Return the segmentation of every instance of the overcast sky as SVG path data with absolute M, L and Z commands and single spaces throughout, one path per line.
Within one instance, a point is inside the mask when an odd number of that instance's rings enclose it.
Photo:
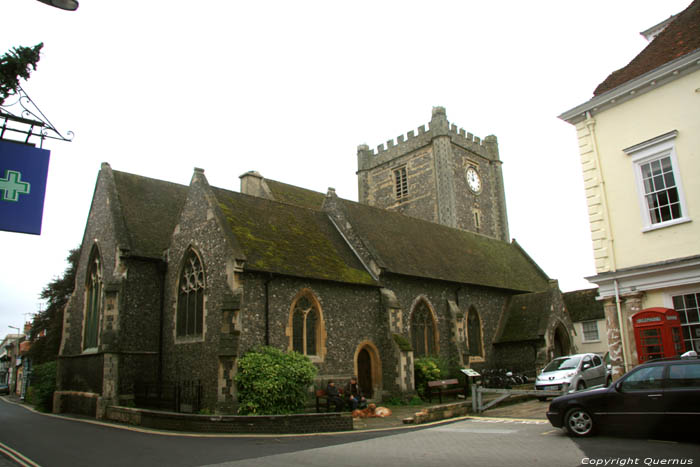
M 0 232 L 0 336 L 12 332 L 42 306 L 38 296 L 45 285 L 65 270 L 67 251 L 80 245 L 100 164 L 108 161 L 114 169 L 188 185 L 195 166 L 203 168 L 211 185 L 239 191 L 239 175 L 253 169 L 265 177 L 323 192 L 333 186 L 341 197 L 357 200 L 356 147 L 364 143 L 374 147 L 429 122 L 433 105 L 446 107 L 448 120 L 479 137 L 497 135 L 505 180 L 510 233 L 550 277 L 558 279 L 564 292 L 593 286 L 583 278 L 595 274 L 575 129 L 556 116 L 590 99 L 596 86 L 615 70 L 625 65 L 648 44 L 638 33 L 685 9 L 692 0 L 482 1 L 275 1 L 81 0 L 77 12 L 63 12 L 32 0 L 3 0 L 0 33 L 0 55 L 15 46 L 45 43 L 39 67 L 23 86 L 58 130 L 75 132 L 74 142 L 47 141 L 43 146 L 52 152 L 41 236 Z

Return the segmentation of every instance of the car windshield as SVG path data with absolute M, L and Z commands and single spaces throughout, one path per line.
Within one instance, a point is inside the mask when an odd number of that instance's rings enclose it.
M 547 372 L 577 368 L 578 365 L 581 359 L 581 356 L 573 356 L 571 357 L 563 357 L 555 359 L 551 362 L 544 368 L 543 372 Z

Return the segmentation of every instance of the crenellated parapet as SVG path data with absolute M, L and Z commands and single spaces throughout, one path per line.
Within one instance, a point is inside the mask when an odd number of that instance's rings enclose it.
M 448 121 L 444 107 L 434 107 L 431 120 L 428 125 L 422 125 L 415 130 L 411 130 L 405 134 L 389 140 L 384 144 L 379 144 L 376 149 L 371 149 L 365 144 L 359 145 L 357 149 L 359 171 L 371 169 L 406 154 L 428 145 L 436 138 L 442 136 L 448 136 L 452 143 L 486 159 L 494 161 L 499 160 L 497 138 L 493 134 L 482 139 Z

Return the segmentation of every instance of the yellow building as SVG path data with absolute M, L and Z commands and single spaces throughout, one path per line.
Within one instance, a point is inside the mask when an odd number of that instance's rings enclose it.
M 598 300 L 603 300 L 608 328 L 608 343 L 616 377 L 638 364 L 641 357 L 653 353 L 662 344 L 658 335 L 635 336 L 632 316 L 639 311 L 656 307 L 672 308 L 678 312 L 685 349 L 700 351 L 700 36 L 700 0 L 695 0 L 686 10 L 643 33 L 652 42 L 625 67 L 613 73 L 595 89 L 592 99 L 562 114 L 558 117 L 576 127 L 587 200 L 596 275 L 587 279 L 599 286 Z

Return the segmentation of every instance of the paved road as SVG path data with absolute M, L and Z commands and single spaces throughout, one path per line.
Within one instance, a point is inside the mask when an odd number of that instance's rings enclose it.
M 605 437 L 574 441 L 558 429 L 553 429 L 548 423 L 498 419 L 468 419 L 440 425 L 424 430 L 405 432 L 391 436 L 308 450 L 266 456 L 255 459 L 255 466 L 266 467 L 301 466 L 338 466 L 342 467 L 369 466 L 395 467 L 450 466 L 488 467 L 501 466 L 529 466 L 558 467 L 588 465 L 610 465 L 621 467 L 628 465 L 659 465 L 660 460 L 696 465 L 700 464 L 700 446 L 686 443 L 658 442 L 645 439 Z M 214 464 L 218 467 L 235 467 L 252 465 L 244 461 Z
M 380 466 L 384 467 L 443 466 L 569 466 L 590 465 L 591 461 L 619 460 L 613 466 L 660 464 L 645 463 L 646 459 L 687 461 L 692 459 L 694 465 L 700 465 L 700 445 L 685 443 L 655 442 L 644 439 L 609 437 L 573 440 L 544 421 L 524 421 L 500 419 L 467 419 L 420 428 L 389 431 L 307 436 L 223 437 L 181 436 L 129 430 L 29 412 L 26 408 L 0 401 L 0 443 L 22 453 L 37 464 L 45 467 L 60 466 L 254 466 L 258 467 L 289 466 Z

